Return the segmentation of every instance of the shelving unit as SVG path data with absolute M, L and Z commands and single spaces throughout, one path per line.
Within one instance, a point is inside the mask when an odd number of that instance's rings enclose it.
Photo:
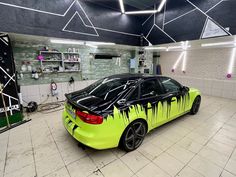
M 43 73 L 52 73 L 59 72 L 57 73 L 70 72 L 80 72 L 81 70 L 80 62 L 81 63 L 79 56 L 79 53 L 75 52 L 66 52 L 62 53 L 57 51 L 39 51 L 40 55 L 44 56 L 44 60 L 41 60 L 40 62 Z

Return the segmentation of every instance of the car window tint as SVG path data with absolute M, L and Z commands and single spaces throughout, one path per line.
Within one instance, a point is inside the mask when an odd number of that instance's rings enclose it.
M 138 96 L 139 92 L 139 87 L 136 87 L 134 91 L 133 91 L 128 99 L 128 101 L 134 101 L 139 99 L 139 94 Z
M 125 85 L 127 81 L 126 80 L 114 79 L 109 80 L 107 79 L 108 80 L 103 80 L 103 81 L 96 85 L 96 87 L 89 92 L 89 94 L 103 99 L 106 100 L 110 100 L 117 96 L 118 92 L 121 92 L 124 88 Z
M 120 86 L 110 90 L 105 96 L 104 100 L 111 100 L 115 97 L 119 95 L 120 95 L 120 94 L 124 89 L 124 85 L 122 85 Z
M 168 78 L 160 78 L 161 82 L 162 83 L 164 87 L 167 92 L 179 92 L 181 87 L 179 83 L 172 79 Z
M 154 96 L 162 94 L 161 93 L 161 89 L 159 85 L 159 84 L 156 79 L 150 79 L 152 80 L 147 80 L 142 83 L 141 84 L 141 98 L 145 98 Z

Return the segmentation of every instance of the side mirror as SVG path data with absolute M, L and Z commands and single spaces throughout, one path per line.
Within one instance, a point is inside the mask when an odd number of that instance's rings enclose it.
M 122 100 L 118 100 L 117 103 L 118 104 L 122 106 L 123 105 L 125 105 L 127 100 L 125 99 L 120 99 Z
M 189 88 L 185 86 L 183 86 L 182 89 L 182 91 L 184 91 L 188 92 L 189 90 Z

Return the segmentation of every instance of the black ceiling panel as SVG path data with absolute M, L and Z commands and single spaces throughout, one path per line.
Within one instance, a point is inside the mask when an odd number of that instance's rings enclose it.
M 201 35 L 204 25 L 206 18 L 205 14 L 204 16 L 200 11 L 194 11 L 187 16 L 185 16 L 180 19 L 178 19 L 166 25 L 165 26 L 165 31 L 178 42 L 182 41 L 189 40 L 199 39 Z
M 165 33 L 156 27 L 154 27 L 151 32 L 149 36 L 148 35 L 148 40 L 153 44 L 160 44 L 169 43 L 173 42 Z

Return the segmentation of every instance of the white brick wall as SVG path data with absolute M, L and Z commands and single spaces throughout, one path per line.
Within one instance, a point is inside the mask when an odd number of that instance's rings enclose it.
M 227 79 L 226 77 L 231 56 L 232 52 L 232 48 L 224 48 L 222 49 L 201 49 L 189 51 L 187 52 L 186 69 L 186 75 L 182 71 L 182 61 L 181 61 L 173 74 L 171 70 L 181 52 L 161 52 L 160 62 L 162 69 L 163 74 L 174 78 L 183 84 L 188 86 L 193 87 L 200 89 L 203 94 L 228 98 L 236 99 L 236 59 L 235 57 L 234 71 L 232 79 Z

